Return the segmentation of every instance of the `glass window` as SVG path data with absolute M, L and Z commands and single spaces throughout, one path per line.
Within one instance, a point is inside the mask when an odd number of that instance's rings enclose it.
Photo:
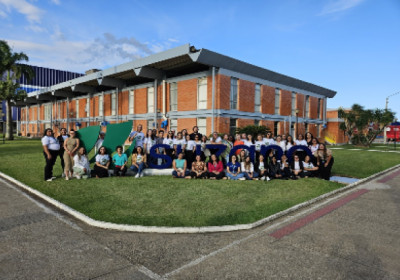
M 170 130 L 175 130 L 173 131 L 177 132 L 177 119 L 170 119 Z M 176 136 L 176 133 L 175 134 Z
M 254 125 L 259 126 L 260 124 L 260 120 L 254 120 Z
M 197 125 L 199 129 L 199 132 L 202 134 L 206 134 L 207 132 L 207 122 L 206 118 L 197 118 Z
M 276 88 L 275 91 L 275 114 L 278 115 L 280 114 L 280 96 L 281 92 L 279 88 Z
M 170 111 L 177 111 L 177 83 L 175 82 L 170 84 Z
M 147 101 L 148 113 L 154 113 L 154 87 L 149 87 L 147 90 Z
M 275 121 L 274 124 L 274 136 L 277 136 L 279 133 L 279 121 Z
M 98 114 L 99 116 L 103 116 L 103 95 L 101 95 L 99 96 L 98 111 L 99 113 Z
M 305 103 L 305 117 L 308 118 L 309 116 L 309 97 L 307 94 Z
M 76 108 L 75 111 L 76 109 L 76 118 L 79 118 L 79 99 L 77 99 L 75 103 L 77 104 L 75 104 Z
M 231 79 L 230 99 L 230 108 L 233 109 L 237 109 L 238 90 L 238 79 L 233 77 Z
M 261 86 L 260 84 L 256 84 L 255 87 L 255 107 L 254 111 L 256 112 L 260 112 L 261 110 L 261 94 L 260 89 L 261 91 Z
M 317 109 L 317 119 L 321 119 L 321 115 L 320 117 L 321 113 L 321 98 L 318 98 Z
M 292 92 L 292 116 L 295 116 L 296 114 L 296 92 Z
M 236 133 L 237 123 L 237 119 L 231 118 L 230 121 L 230 128 L 229 130 L 231 135 L 235 135 Z
M 198 109 L 207 109 L 207 79 L 206 77 L 204 78 L 199 78 L 198 81 L 198 103 L 197 105 Z
M 48 104 L 44 105 L 44 120 L 50 120 L 51 118 L 51 108 L 52 110 L 51 104 Z
M 116 93 L 113 93 L 111 97 L 111 115 L 116 115 Z
M 128 100 L 129 106 L 128 104 L 129 108 L 129 114 L 134 114 L 134 92 L 135 91 L 131 90 L 129 92 L 129 102 Z
M 85 109 L 87 118 L 88 117 L 90 117 L 90 98 L 87 98 L 86 101 L 86 107 Z
M 147 120 L 147 129 L 153 129 L 154 127 L 154 121 L 152 118 L 151 120 Z

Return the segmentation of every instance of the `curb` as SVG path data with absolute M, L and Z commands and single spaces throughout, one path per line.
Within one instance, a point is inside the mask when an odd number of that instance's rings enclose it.
M 330 192 L 282 211 L 262 219 L 250 224 L 229 225 L 223 226 L 193 227 L 165 227 L 151 226 L 129 225 L 111 223 L 95 220 L 50 197 L 36 190 L 1 172 L 0 173 L 0 177 L 1 177 L 13 183 L 19 187 L 33 195 L 42 199 L 48 203 L 65 212 L 79 220 L 91 226 L 105 229 L 109 229 L 123 231 L 147 233 L 210 233 L 234 231 L 245 230 L 251 229 L 275 220 L 298 210 L 334 195 L 354 188 L 359 185 L 372 180 L 380 176 L 400 167 L 400 164 L 387 169 L 360 180 L 347 186 Z

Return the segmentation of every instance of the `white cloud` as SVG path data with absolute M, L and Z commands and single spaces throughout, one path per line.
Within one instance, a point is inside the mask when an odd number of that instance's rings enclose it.
M 51 1 L 53 4 L 60 5 L 61 4 L 60 0 L 51 0 Z
M 332 1 L 323 7 L 322 11 L 318 14 L 320 15 L 324 15 L 331 14 L 344 11 L 352 8 L 362 3 L 365 0 L 334 0 L 336 1 Z
M 32 4 L 24 0 L 0 0 L 0 4 L 3 4 L 4 8 L 5 6 L 9 14 L 13 8 L 14 9 L 19 13 L 24 14 L 27 19 L 30 23 L 39 23 L 44 13 L 45 12 Z

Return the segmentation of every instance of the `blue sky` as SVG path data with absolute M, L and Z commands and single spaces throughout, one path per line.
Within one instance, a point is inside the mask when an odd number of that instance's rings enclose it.
M 0 38 L 8 41 L 15 51 L 23 51 L 29 56 L 31 64 L 59 69 L 82 72 L 91 68 L 103 69 L 184 44 L 189 43 L 199 48 L 205 48 L 284 74 L 337 91 L 337 96 L 328 101 L 328 108 L 349 107 L 356 102 L 368 108 L 385 108 L 385 97 L 400 91 L 400 0 L 338 0 L 226 1 L 113 1 L 99 0 L 95 1 L 35 0 L 0 0 Z M 390 97 L 388 106 L 400 116 L 400 94 Z

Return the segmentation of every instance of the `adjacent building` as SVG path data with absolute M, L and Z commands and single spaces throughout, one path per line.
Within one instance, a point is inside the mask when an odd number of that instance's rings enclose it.
M 141 123 L 144 129 L 161 127 L 161 122 L 168 120 L 168 129 L 180 130 L 186 128 L 190 131 L 196 124 L 202 133 L 209 135 L 214 131 L 232 133 L 238 127 L 249 125 L 266 125 L 276 134 L 290 134 L 294 135 L 308 131 L 320 138 L 324 137 L 327 120 L 327 98 L 335 97 L 335 91 L 253 65 L 206 49 L 198 49 L 188 44 L 107 69 L 90 71 L 85 75 L 31 92 L 24 102 L 17 103 L 21 108 L 21 134 L 26 135 L 41 135 L 46 127 L 51 127 L 56 130 L 62 127 L 75 128 L 134 120 L 134 127 Z

